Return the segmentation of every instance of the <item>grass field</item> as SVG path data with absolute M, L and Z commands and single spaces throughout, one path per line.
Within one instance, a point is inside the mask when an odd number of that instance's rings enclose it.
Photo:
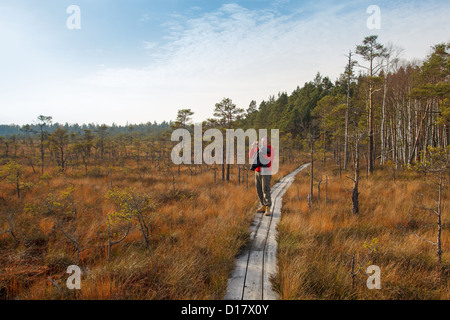
M 55 165 L 48 168 L 43 176 L 22 165 L 20 197 L 16 195 L 15 184 L 3 181 L 0 185 L 0 247 L 0 299 L 222 299 L 237 255 L 249 238 L 248 230 L 258 203 L 254 186 L 253 172 L 244 171 L 238 184 L 238 169 L 232 166 L 230 183 L 221 181 L 221 168 L 185 166 L 159 166 L 129 161 L 116 166 L 92 166 L 86 173 L 83 167 L 68 167 L 64 174 Z M 316 183 L 314 187 L 314 202 L 308 207 L 309 179 L 308 170 L 299 173 L 283 200 L 282 219 L 279 225 L 278 274 L 272 281 L 281 299 L 449 299 L 449 254 L 447 250 L 450 244 L 448 213 L 449 203 L 447 186 L 443 195 L 442 267 L 437 264 L 436 247 L 418 238 L 436 240 L 436 218 L 418 207 L 433 204 L 438 192 L 423 176 L 408 170 L 398 172 L 394 178 L 392 169 L 378 169 L 370 178 L 361 173 L 360 192 L 360 215 L 352 215 L 350 192 L 352 182 L 343 175 L 339 179 L 335 164 L 317 162 L 315 177 L 322 177 L 320 200 Z M 140 202 L 141 217 L 148 228 L 148 240 L 144 236 L 137 213 L 123 216 L 131 203 L 113 201 L 112 193 L 116 200 L 145 198 L 147 202 Z M 82 268 L 81 290 L 70 290 L 66 288 L 67 267 L 74 264 Z M 366 286 L 366 267 L 377 264 L 381 271 L 381 290 L 369 290 Z M 284 163 L 272 180 L 272 184 L 308 160 L 303 156 L 292 163 Z M 109 247 L 109 243 L 123 238 L 122 242 Z
M 0 186 L 0 230 L 13 230 L 0 235 L 0 293 L 2 299 L 221 299 L 225 293 L 228 277 L 234 265 L 234 259 L 248 239 L 248 230 L 258 203 L 254 185 L 253 172 L 244 172 L 239 186 L 236 167 L 231 169 L 231 182 L 222 182 L 220 166 L 215 174 L 211 167 L 194 168 L 180 167 L 157 167 L 131 161 L 115 167 L 93 166 L 86 174 L 82 167 L 69 168 L 63 173 L 56 167 L 48 167 L 44 175 L 34 174 L 31 168 L 23 167 L 23 180 L 28 184 L 21 189 L 20 199 L 16 196 L 14 184 L 2 182 Z M 108 215 L 113 212 L 122 212 L 123 207 L 117 207 L 107 196 L 112 189 L 135 197 L 148 195 L 151 206 L 142 214 L 148 228 L 148 247 L 136 216 L 130 216 L 130 231 L 123 241 L 111 247 L 110 258 L 108 263 Z M 67 290 L 67 266 L 77 264 L 82 269 L 81 290 Z M 127 220 L 117 219 L 111 226 L 111 240 L 116 241 L 126 234 Z M 273 183 L 295 168 L 298 163 L 283 164 L 273 179 Z M 77 244 L 79 258 L 77 262 Z
M 424 239 L 436 241 L 437 231 L 436 217 L 420 207 L 434 205 L 438 194 L 437 188 L 425 181 L 422 176 L 408 170 L 399 172 L 394 180 L 390 169 L 380 169 L 367 179 L 362 168 L 360 187 L 360 215 L 353 215 L 350 192 L 352 181 L 346 178 L 344 173 L 340 179 L 334 164 L 320 164 L 323 180 L 328 176 L 328 183 L 325 191 L 325 183 L 321 183 L 321 199 L 317 200 L 317 185 L 314 186 L 315 200 L 310 210 L 307 199 L 310 179 L 306 171 L 299 174 L 283 199 L 282 219 L 279 225 L 279 250 L 278 255 L 279 273 L 272 283 L 283 299 L 449 299 L 450 239 L 450 224 L 448 215 L 450 204 L 448 187 L 443 191 L 442 266 L 438 266 L 435 246 L 418 238 L 415 234 Z M 369 290 L 366 285 L 367 278 L 366 269 L 370 264 L 379 266 L 381 273 L 381 290 Z

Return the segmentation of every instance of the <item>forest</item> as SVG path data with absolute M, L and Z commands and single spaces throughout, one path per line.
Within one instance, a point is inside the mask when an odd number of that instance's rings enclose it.
M 253 100 L 246 108 L 236 106 L 229 97 L 211 107 L 212 117 L 203 121 L 203 128 L 280 129 L 280 170 L 273 178 L 273 183 L 302 164 L 311 163 L 308 171 L 298 177 L 289 190 L 285 217 L 280 226 L 279 273 L 272 283 L 282 299 L 448 299 L 450 225 L 448 221 L 450 169 L 450 43 L 435 44 L 423 61 L 402 60 L 402 49 L 393 43 L 380 44 L 377 36 L 368 36 L 348 52 L 345 70 L 335 82 L 320 73 L 289 94 L 282 91 L 259 103 Z M 119 125 L 54 123 L 51 115 L 37 115 L 34 123 L 22 126 L 2 124 L 0 131 L 0 299 L 222 299 L 236 255 L 249 238 L 248 229 L 257 205 L 252 174 L 247 165 L 174 165 L 169 157 L 176 142 L 171 141 L 171 131 L 177 128 L 193 129 L 194 107 L 179 109 L 176 119 L 169 122 Z M 378 295 L 357 284 L 361 274 L 357 269 L 369 260 L 396 271 Z M 66 268 L 74 264 L 84 269 L 82 291 L 65 289 Z M 343 266 L 338 278 L 328 278 L 337 261 L 350 264 Z M 297 260 L 303 257 L 316 262 L 313 277 L 311 267 Z M 414 271 L 426 280 L 404 282 Z M 357 255 L 357 249 L 363 242 L 366 254 Z

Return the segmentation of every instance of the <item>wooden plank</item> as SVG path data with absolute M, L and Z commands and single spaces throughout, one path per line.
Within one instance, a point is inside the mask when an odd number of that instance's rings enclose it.
M 250 256 L 247 271 L 243 297 L 244 300 L 262 300 L 262 286 L 263 264 L 263 257 L 264 247 L 266 242 L 266 238 L 269 228 L 270 219 L 266 217 L 261 221 L 261 224 L 257 231 L 255 238 L 252 244 L 250 251 Z
M 278 298 L 271 285 L 270 278 L 276 274 L 277 264 L 276 258 L 277 248 L 277 227 L 281 217 L 282 198 L 286 191 L 294 180 L 296 174 L 307 167 L 310 164 L 305 164 L 295 170 L 283 178 L 273 186 L 271 190 L 272 196 L 272 206 L 271 210 L 272 214 L 270 217 L 266 217 L 262 214 L 256 214 L 250 227 L 250 234 L 249 243 L 240 254 L 237 259 L 235 268 L 228 281 L 227 291 L 224 298 L 226 300 L 273 300 Z
M 262 220 L 254 238 L 250 251 L 249 262 L 247 270 L 246 279 L 244 286 L 243 300 L 261 300 L 263 296 L 263 284 L 264 250 L 267 243 L 267 238 L 272 222 L 272 216 L 270 217 L 266 217 Z M 277 184 L 272 187 L 273 193 L 273 198 L 276 199 L 281 191 L 283 191 L 284 185 L 284 181 L 280 180 Z M 271 212 L 272 212 L 277 201 L 273 201 Z
M 249 242 L 247 246 L 239 255 L 235 264 L 235 268 L 232 273 L 228 281 L 227 291 L 225 295 L 224 300 L 243 300 L 243 295 L 245 282 L 245 278 L 247 273 L 247 269 L 250 253 L 250 249 L 253 243 L 256 233 L 258 227 L 263 216 L 263 213 L 257 213 L 254 218 L 252 222 L 250 227 L 250 231 Z
M 264 256 L 263 281 L 263 292 L 262 299 L 267 300 L 274 300 L 278 299 L 278 295 L 273 290 L 270 280 L 277 272 L 277 261 L 276 257 L 278 245 L 277 238 L 278 233 L 277 230 L 278 225 L 281 219 L 282 205 L 282 198 L 295 179 L 295 175 L 302 170 L 306 168 L 309 164 L 305 164 L 286 176 L 283 180 L 285 183 L 282 190 L 278 193 L 276 201 L 274 204 L 272 221 L 267 238 L 267 242 L 265 247 Z
M 240 254 L 237 259 L 235 268 L 228 281 L 227 291 L 224 298 L 226 300 L 240 300 L 244 299 L 244 290 L 248 264 L 250 259 L 251 259 L 250 267 L 257 263 L 260 254 L 254 254 L 250 257 L 250 249 L 253 251 L 258 250 L 263 251 L 263 242 L 265 238 L 261 236 L 267 232 L 267 227 L 266 229 L 263 224 L 264 233 L 259 233 L 259 237 L 255 240 L 257 232 L 261 226 L 263 215 L 262 213 L 257 213 L 254 218 L 250 226 L 250 232 L 249 243 L 245 249 Z M 251 270 L 249 282 L 255 283 L 250 288 L 251 291 L 256 283 L 252 275 L 256 272 Z M 277 190 L 281 184 L 279 182 L 272 187 L 273 190 Z M 262 267 L 262 260 L 261 265 Z
M 245 250 L 238 258 L 235 265 L 235 268 L 232 273 L 230 279 L 229 277 L 227 291 L 225 295 L 224 300 L 242 300 L 243 296 L 244 283 L 247 270 L 248 261 L 249 255 L 249 250 Z
M 276 258 L 277 250 L 277 240 L 272 236 L 268 238 L 268 243 L 264 252 L 264 259 L 263 282 L 263 289 L 262 300 L 277 300 L 278 296 L 272 287 L 271 282 L 271 277 L 275 276 L 277 272 L 277 262 Z
M 277 234 L 276 229 L 281 218 L 281 198 L 278 198 L 274 208 L 273 213 L 272 221 L 266 243 L 264 254 L 263 284 L 263 291 L 262 300 L 275 300 L 278 298 L 277 294 L 273 291 L 271 283 L 270 278 L 276 275 L 277 269 L 277 262 L 276 258 L 277 250 Z
M 242 299 L 245 300 L 262 300 L 262 285 L 263 251 L 251 251 L 250 256 L 246 277 L 244 292 Z

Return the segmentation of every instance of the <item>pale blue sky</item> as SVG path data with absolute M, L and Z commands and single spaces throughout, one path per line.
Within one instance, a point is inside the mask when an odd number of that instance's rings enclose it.
M 344 69 L 346 61 L 345 54 L 368 35 L 377 33 L 381 43 L 391 42 L 404 48 L 403 59 L 423 59 L 430 51 L 430 46 L 450 40 L 450 1 L 330 1 L 248 0 L 244 1 L 174 0 L 162 1 L 126 0 L 0 0 L 0 124 L 29 123 L 41 114 L 54 116 L 54 122 L 122 124 L 174 120 L 178 109 L 189 108 L 196 112 L 195 120 L 200 121 L 212 116 L 213 104 L 228 96 L 241 108 L 247 108 L 251 100 L 261 101 L 281 91 L 290 92 L 313 78 L 318 71 L 328 76 L 334 81 Z M 67 7 L 74 4 L 81 8 L 81 30 L 70 30 L 66 28 Z M 381 30 L 369 30 L 365 24 L 369 15 L 365 12 L 369 5 L 378 5 L 381 10 Z

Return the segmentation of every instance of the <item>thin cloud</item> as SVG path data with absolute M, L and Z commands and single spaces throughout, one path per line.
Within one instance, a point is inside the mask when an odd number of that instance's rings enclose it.
M 226 4 L 217 10 L 193 19 L 178 17 L 168 22 L 170 29 L 169 42 L 154 52 L 153 57 L 155 62 L 139 69 L 108 69 L 97 73 L 89 78 L 88 84 L 115 87 L 125 87 L 147 89 L 149 100 L 158 105 L 164 103 L 173 116 L 177 108 L 190 107 L 196 112 L 198 121 L 210 116 L 213 104 L 225 96 L 231 98 L 242 107 L 246 107 L 251 100 L 261 100 L 280 91 L 292 90 L 297 86 L 311 80 L 318 71 L 334 80 L 343 72 L 346 58 L 343 56 L 366 36 L 375 32 L 366 28 L 366 8 L 360 6 L 358 10 L 350 10 L 348 4 L 326 6 L 314 11 L 306 17 L 299 19 L 296 14 L 284 15 L 273 9 L 267 10 L 249 10 L 237 4 Z M 378 31 L 383 40 L 388 41 L 392 37 L 408 50 L 415 42 L 419 42 L 420 50 L 425 50 L 423 42 L 416 39 L 426 39 L 428 33 L 427 29 L 433 29 L 437 20 L 445 21 L 445 16 L 437 11 L 438 7 L 431 7 L 426 10 L 417 10 L 405 5 L 383 11 L 383 29 Z M 422 28 L 414 28 L 416 35 L 411 35 L 406 39 L 400 35 L 410 33 L 411 24 L 426 20 Z M 434 35 L 437 39 L 442 36 L 442 32 Z
M 139 19 L 140 22 L 146 22 L 151 20 L 151 18 L 149 14 L 147 13 L 143 14 Z
M 261 101 L 280 91 L 290 91 L 313 79 L 318 71 L 334 80 L 344 71 L 346 60 L 345 55 L 368 35 L 377 33 L 382 44 L 391 41 L 405 49 L 404 59 L 418 58 L 423 59 L 429 51 L 429 46 L 448 40 L 450 32 L 447 17 L 450 6 L 447 2 L 407 3 L 392 3 L 380 4 L 382 17 L 381 30 L 369 30 L 366 26 L 367 15 L 366 6 L 356 1 L 352 3 L 331 3 L 326 5 L 313 2 L 283 13 L 275 6 L 252 10 L 233 3 L 227 4 L 214 11 L 203 13 L 199 10 L 191 10 L 184 15 L 169 18 L 163 25 L 167 33 L 155 41 L 142 40 L 137 46 L 149 60 L 139 68 L 110 68 L 108 62 L 99 69 L 100 60 L 88 76 L 35 86 L 24 94 L 20 90 L 7 96 L 8 106 L 24 106 L 37 101 L 36 108 L 46 108 L 48 114 L 68 119 L 72 122 L 113 122 L 120 123 L 170 120 L 175 118 L 178 108 L 192 108 L 196 114 L 194 120 L 199 121 L 211 116 L 214 105 L 224 97 L 230 97 L 239 107 L 246 108 L 251 100 Z
M 151 50 L 158 46 L 158 43 L 157 42 L 143 41 L 142 40 L 142 44 L 145 50 Z

